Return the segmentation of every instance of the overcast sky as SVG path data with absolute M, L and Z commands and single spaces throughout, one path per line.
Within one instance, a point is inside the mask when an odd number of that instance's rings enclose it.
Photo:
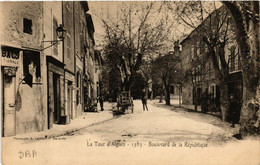
M 113 1 L 109 1 L 111 2 L 103 1 L 104 2 L 96 1 L 89 1 L 89 13 L 92 15 L 93 21 L 95 28 L 95 41 L 97 46 L 102 44 L 103 40 L 102 41 L 102 36 L 104 33 L 104 31 L 101 20 L 99 17 L 105 17 L 109 15 L 111 17 L 115 16 L 113 19 L 115 19 L 115 17 L 120 5 L 123 3 L 129 4 L 130 3 L 135 3 L 137 2 L 133 2 Z M 184 34 L 181 32 L 189 33 L 190 31 L 191 30 L 187 30 L 181 25 L 175 21 L 173 16 L 171 21 L 176 25 L 173 26 L 170 38 L 174 39 L 172 40 L 183 39 L 180 37 Z M 147 3 L 143 1 L 143 2 L 140 1 L 136 4 L 141 6 L 142 4 L 143 3 Z M 160 6 L 161 2 L 155 2 L 155 6 Z M 221 4 L 220 2 L 216 2 L 217 8 L 222 5 Z M 171 11 L 168 14 L 171 16 L 175 12 Z M 182 2 L 177 2 L 177 7 L 178 5 L 178 4 L 182 5 Z M 204 2 L 205 6 L 207 5 L 207 2 Z M 154 17 L 157 18 L 156 13 L 156 11 Z M 174 5 L 176 5 L 176 4 L 171 3 Z

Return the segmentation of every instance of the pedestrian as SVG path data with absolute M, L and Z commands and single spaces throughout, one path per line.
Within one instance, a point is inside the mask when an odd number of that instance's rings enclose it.
M 203 94 L 201 104 L 202 104 L 201 107 L 203 113 L 207 113 L 208 111 L 208 94 L 207 89 Z
M 232 125 L 231 126 L 233 129 L 235 126 L 236 120 L 238 109 L 239 104 L 238 103 L 234 96 L 234 94 L 231 94 L 230 96 L 229 109 L 231 116 Z
M 148 112 L 147 101 L 147 96 L 144 88 L 143 92 L 142 97 L 143 111 L 145 111 L 145 107 Z
M 103 96 L 100 96 L 99 98 L 100 108 L 101 106 L 101 111 L 103 111 L 104 110 L 103 105 L 103 100 L 104 102 Z

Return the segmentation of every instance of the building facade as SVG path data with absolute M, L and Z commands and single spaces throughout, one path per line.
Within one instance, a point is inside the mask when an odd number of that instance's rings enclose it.
M 11 136 L 16 134 L 46 130 L 48 125 L 47 116 L 47 97 L 46 92 L 47 88 L 46 83 L 46 58 L 41 50 L 43 46 L 41 42 L 44 36 L 42 31 L 43 27 L 43 2 L 1 2 L 1 80 L 1 95 L 2 108 L 2 136 Z
M 62 4 L 62 9 L 63 15 L 62 13 L 63 19 L 63 24 L 65 28 L 66 26 L 66 35 L 64 39 L 63 45 L 64 49 L 63 50 L 64 56 L 64 60 L 65 68 L 64 66 L 65 82 L 65 98 L 65 110 L 67 118 L 66 119 L 66 123 L 70 123 L 70 120 L 76 117 L 76 93 L 75 86 L 76 88 L 75 73 L 75 63 L 74 46 L 75 34 L 74 25 L 75 27 L 74 21 L 75 23 L 74 16 L 74 2 L 67 1 L 63 1 Z
M 94 59 L 91 63 L 84 60 L 90 57 L 94 58 L 94 28 L 91 16 L 87 11 L 89 10 L 87 2 L 71 2 L 67 1 L 59 2 L 45 2 L 1 2 L 1 64 L 1 85 L 2 119 L 2 136 L 11 136 L 22 133 L 44 131 L 42 130 L 50 129 L 56 124 L 69 124 L 72 119 L 81 115 L 84 110 L 84 96 L 83 85 L 85 73 L 89 73 L 88 78 L 94 82 Z M 63 40 L 58 36 L 57 27 L 62 27 L 66 29 L 66 34 Z
M 195 29 L 181 42 L 182 47 L 181 60 L 183 69 L 186 73 L 187 79 L 187 83 L 183 86 L 182 94 L 183 104 L 194 105 L 198 105 L 205 104 L 202 99 L 205 94 L 210 100 L 210 110 L 215 111 L 219 111 L 218 107 L 220 103 L 220 82 L 215 69 L 214 68 L 214 60 L 216 61 L 216 65 L 220 68 L 220 72 L 222 72 L 223 68 L 220 57 L 222 52 L 224 54 L 223 58 L 227 65 L 229 70 L 228 73 L 228 94 L 234 94 L 238 100 L 242 100 L 242 79 L 241 62 L 239 50 L 235 38 L 234 30 L 231 30 L 234 26 L 231 18 L 226 11 L 225 7 L 222 6 L 211 14 Z M 219 34 L 219 39 L 222 39 L 221 35 L 229 39 L 225 43 L 224 49 L 220 49 L 219 45 L 214 46 L 214 51 L 216 54 L 216 59 L 211 59 L 215 57 L 209 54 L 209 48 L 203 40 L 203 33 L 207 33 L 204 27 L 209 27 L 212 20 L 219 19 L 216 15 L 216 11 L 219 14 L 227 14 L 227 17 L 221 21 L 223 21 L 223 27 L 218 30 L 220 31 L 214 35 Z M 212 27 L 213 32 L 215 27 Z
M 87 107 L 90 105 L 97 105 L 97 97 L 95 94 L 95 86 L 94 77 L 95 71 L 94 73 L 95 68 L 95 64 L 94 62 L 95 58 L 94 53 L 94 48 L 95 44 L 94 35 L 95 30 L 92 18 L 93 17 L 89 14 L 87 14 L 86 17 L 87 26 L 86 39 L 86 55 L 84 59 L 84 80 L 83 84 L 84 90 L 84 102 L 86 103 L 85 106 L 85 110 L 88 111 Z

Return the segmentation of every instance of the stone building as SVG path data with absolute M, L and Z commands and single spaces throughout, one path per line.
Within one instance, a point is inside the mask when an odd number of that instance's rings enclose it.
M 75 86 L 76 88 L 75 73 L 75 60 L 74 49 L 75 45 L 74 44 L 75 38 L 75 34 L 74 25 L 75 27 L 74 21 L 75 23 L 74 16 L 74 2 L 68 1 L 63 1 L 62 4 L 62 8 L 63 24 L 66 30 L 66 35 L 64 39 L 63 45 L 64 47 L 63 51 L 64 53 L 64 60 L 65 68 L 64 66 L 65 82 L 65 110 L 67 118 L 66 119 L 66 123 L 70 123 L 70 120 L 76 117 L 76 93 Z
M 95 95 L 94 76 L 94 66 L 95 68 L 94 61 L 94 44 L 95 46 L 94 34 L 95 30 L 93 22 L 92 17 L 91 15 L 87 13 L 86 18 L 87 25 L 86 40 L 86 45 L 87 51 L 84 60 L 84 80 L 83 84 L 84 88 L 84 102 L 93 105 L 97 103 L 96 95 Z
M 75 2 L 61 1 L 49 2 L 45 1 L 43 2 L 1 2 L 1 53 L 1 74 L 2 130 L 2 136 L 10 136 L 22 133 L 41 131 L 52 128 L 56 124 L 69 124 L 72 119 L 82 114 L 84 107 L 83 81 L 86 72 L 90 74 L 88 76 L 93 83 L 94 77 L 94 35 L 94 28 L 91 15 L 87 13 L 88 9 L 88 3 L 79 1 Z M 56 30 L 60 27 L 66 28 L 66 35 L 60 39 Z M 84 60 L 91 57 L 90 63 Z
M 48 126 L 47 114 L 47 97 L 46 93 L 47 89 L 46 72 L 46 60 L 44 54 L 41 50 L 43 48 L 42 41 L 44 37 L 42 29 L 43 29 L 43 2 L 0 2 L 1 11 L 1 56 L 1 94 L 2 110 L 1 114 L 2 118 L 2 136 L 11 136 L 16 134 L 46 130 Z
M 101 96 L 102 96 L 103 92 L 102 94 L 102 77 L 101 72 L 102 74 L 102 65 L 103 61 L 102 60 L 101 51 L 99 50 L 94 50 L 94 77 L 95 93 L 95 97 L 97 98 Z
M 216 19 L 215 11 L 211 14 L 195 29 L 183 40 L 181 41 L 182 49 L 181 57 L 182 67 L 185 72 L 187 77 L 189 81 L 185 84 L 183 88 L 182 93 L 183 104 L 187 104 L 189 105 L 193 104 L 202 105 L 202 98 L 203 94 L 207 94 L 210 99 L 212 100 L 211 105 L 216 105 L 212 109 L 219 111 L 215 108 L 219 105 L 220 95 L 220 84 L 219 80 L 216 76 L 216 70 L 214 70 L 212 56 L 208 54 L 208 48 L 202 37 L 204 32 L 206 34 L 205 27 L 210 26 L 210 21 Z M 235 94 L 238 99 L 241 99 L 242 95 L 242 81 L 241 62 L 239 50 L 235 38 L 234 30 L 232 30 L 233 24 L 231 17 L 227 14 L 227 19 L 223 22 L 225 29 L 227 24 L 229 24 L 229 28 L 227 32 L 227 38 L 229 38 L 226 43 L 224 50 L 224 58 L 227 64 L 229 69 L 228 84 L 229 87 L 228 92 L 230 94 Z M 217 59 L 216 60 L 221 71 L 223 68 L 220 62 L 220 47 L 216 45 L 215 50 Z M 223 6 L 216 10 L 221 13 L 227 9 Z M 223 34 L 224 28 L 220 30 L 219 35 Z
M 47 90 L 48 100 L 47 98 L 48 112 L 48 127 L 49 129 L 53 127 L 53 124 L 59 124 L 63 122 L 66 117 L 65 114 L 64 90 L 64 69 L 63 46 L 61 42 L 55 44 L 49 48 L 47 48 L 52 42 L 47 41 L 54 41 L 59 40 L 56 33 L 56 29 L 58 26 L 63 24 L 62 17 L 62 2 L 51 2 L 43 1 L 43 29 L 44 37 L 43 44 L 45 48 L 43 52 L 46 57 L 47 63 L 47 82 L 46 86 L 48 87 Z

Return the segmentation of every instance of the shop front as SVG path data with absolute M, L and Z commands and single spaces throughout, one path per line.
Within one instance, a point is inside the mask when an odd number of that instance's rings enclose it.
M 15 107 L 16 87 L 16 73 L 17 69 L 19 66 L 20 50 L 15 48 L 9 47 L 1 47 L 1 88 L 2 86 L 1 93 L 2 110 L 1 114 L 2 118 L 1 117 L 2 123 L 2 136 L 12 136 L 16 134 L 16 119 L 15 121 L 16 115 Z
M 64 98 L 64 64 L 51 56 L 47 56 L 47 66 L 48 90 L 48 127 L 49 129 L 53 127 L 53 124 L 64 124 L 66 121 L 65 107 Z

